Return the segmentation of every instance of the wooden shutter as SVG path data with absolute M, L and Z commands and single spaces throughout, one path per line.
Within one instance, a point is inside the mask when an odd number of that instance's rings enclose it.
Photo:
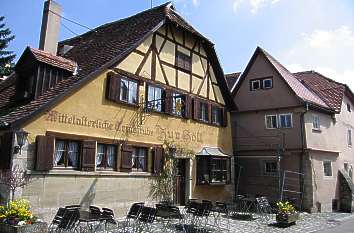
M 131 171 L 132 167 L 132 159 L 133 149 L 132 147 L 127 145 L 123 145 L 122 147 L 121 160 L 121 168 L 125 170 L 126 171 Z
M 185 118 L 189 119 L 193 118 L 193 111 L 192 100 L 191 96 L 187 95 L 185 97 Z
M 36 158 L 35 169 L 38 171 L 48 171 L 53 169 L 53 162 L 55 150 L 55 140 L 54 136 L 42 136 L 40 135 L 36 137 Z
M 0 141 L 0 169 L 10 169 L 11 167 L 12 150 L 13 140 L 13 134 L 12 132 L 8 132 L 1 136 Z
M 208 122 L 211 123 L 212 121 L 212 104 L 208 103 L 207 103 L 208 117 Z
M 199 106 L 200 108 L 199 100 L 195 98 L 193 100 L 193 119 L 195 120 L 199 120 Z
M 156 147 L 154 151 L 154 167 L 153 171 L 156 175 L 157 174 L 162 171 L 163 167 L 164 157 L 164 149 L 161 147 Z
M 172 100 L 173 102 L 172 97 L 172 90 L 168 89 L 166 89 L 165 94 L 166 95 L 165 102 L 165 112 L 168 113 L 172 113 L 172 106 L 173 108 Z
M 93 171 L 95 170 L 95 166 L 96 148 L 96 141 L 86 140 L 87 141 L 83 141 L 82 148 L 82 157 L 81 170 L 86 171 Z
M 222 126 L 226 127 L 228 123 L 228 112 L 226 107 L 225 106 L 222 110 Z
M 106 97 L 107 99 L 112 101 L 119 102 L 120 100 L 120 80 L 119 76 L 110 74 L 107 78 L 106 91 Z

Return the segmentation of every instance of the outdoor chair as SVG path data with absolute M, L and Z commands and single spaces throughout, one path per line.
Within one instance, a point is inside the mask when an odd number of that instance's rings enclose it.
M 213 207 L 212 211 L 214 218 L 214 226 L 218 228 L 219 232 L 220 231 L 223 229 L 224 229 L 222 222 L 222 215 L 225 215 L 227 223 L 226 226 L 227 231 L 230 231 L 230 224 L 229 213 L 228 208 L 226 203 L 222 202 L 216 202 L 214 207 Z
M 77 228 L 78 226 L 78 222 L 80 215 L 79 210 L 77 209 L 66 209 L 62 218 L 62 219 L 58 225 L 54 232 L 57 233 L 64 233 L 79 232 Z
M 151 232 L 152 228 L 152 224 L 154 223 L 156 217 L 157 209 L 152 207 L 147 207 L 143 206 L 141 210 L 139 215 L 136 221 L 136 227 L 134 230 L 134 232 Z
M 101 217 L 102 221 L 103 220 L 105 224 L 105 230 L 107 230 L 107 226 L 108 224 L 113 225 L 116 229 L 118 226 L 118 224 L 116 220 L 115 219 L 114 213 L 113 210 L 112 210 L 108 208 L 102 208 Z
M 79 205 L 69 205 L 64 207 L 67 209 L 79 209 L 82 207 Z
M 198 203 L 196 199 L 190 199 L 187 203 L 187 204 L 184 209 L 183 211 L 183 215 L 184 214 L 186 218 L 184 219 L 187 221 L 193 221 L 194 215 L 195 211 L 196 212 L 199 207 L 200 203 Z
M 123 232 L 124 232 L 128 231 L 126 230 L 131 227 L 131 223 L 135 221 L 138 217 L 141 211 L 144 206 L 144 203 L 142 202 L 138 202 L 140 203 L 133 203 L 130 208 L 127 214 L 123 223 Z
M 62 220 L 66 209 L 62 207 L 60 207 L 57 212 L 48 228 L 49 232 L 54 232 L 54 231 L 58 226 Z
M 194 213 L 193 214 L 193 218 L 191 222 L 191 225 L 196 229 L 199 231 L 205 229 L 208 223 L 208 219 L 212 209 L 212 203 L 211 201 L 203 200 L 202 203 L 198 203 L 197 207 Z
M 273 214 L 277 212 L 271 207 L 268 200 L 266 197 L 262 196 L 263 197 L 258 197 L 256 198 L 257 206 L 256 205 L 257 212 L 260 216 L 262 220 L 267 222 L 273 218 Z

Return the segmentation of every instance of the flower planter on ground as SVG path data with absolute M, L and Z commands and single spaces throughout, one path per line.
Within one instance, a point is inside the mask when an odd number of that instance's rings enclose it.
M 299 213 L 297 212 L 293 212 L 295 213 L 290 213 L 286 214 L 282 213 L 278 213 L 276 216 L 276 220 L 278 224 L 284 225 L 288 225 L 295 224 L 296 222 L 299 218 Z

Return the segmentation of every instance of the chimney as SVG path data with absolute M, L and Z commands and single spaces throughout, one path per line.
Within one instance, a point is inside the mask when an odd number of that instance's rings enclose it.
M 61 6 L 57 3 L 52 0 L 47 0 L 44 4 L 43 14 L 42 19 L 41 32 L 40 36 L 39 49 L 49 52 L 55 55 L 57 54 L 57 50 L 60 28 L 60 23 L 61 19 L 59 15 L 61 15 Z

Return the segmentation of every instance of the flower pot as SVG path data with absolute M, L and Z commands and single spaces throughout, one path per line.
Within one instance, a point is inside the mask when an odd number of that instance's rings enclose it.
M 0 224 L 0 232 L 3 233 L 48 233 L 48 227 L 47 223 L 43 222 L 35 222 L 37 223 L 20 226 L 16 226 L 7 224 Z
M 276 220 L 278 224 L 288 226 L 296 223 L 296 222 L 299 218 L 299 213 L 297 212 L 293 212 L 295 213 L 278 213 L 276 216 Z

